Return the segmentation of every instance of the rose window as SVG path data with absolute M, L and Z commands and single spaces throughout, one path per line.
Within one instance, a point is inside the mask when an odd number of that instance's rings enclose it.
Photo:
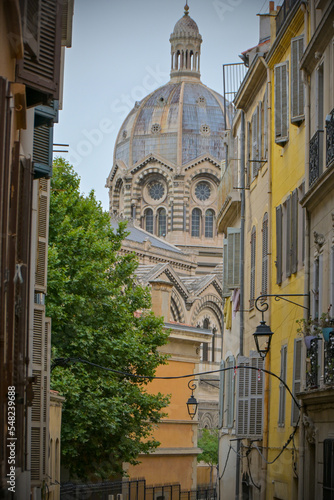
M 211 189 L 209 183 L 205 182 L 200 182 L 196 185 L 195 190 L 195 194 L 197 198 L 201 201 L 205 201 L 209 198 L 211 193 Z
M 161 199 L 164 195 L 165 190 L 163 185 L 159 182 L 154 182 L 150 184 L 149 189 L 148 191 L 151 198 L 155 200 L 157 200 Z

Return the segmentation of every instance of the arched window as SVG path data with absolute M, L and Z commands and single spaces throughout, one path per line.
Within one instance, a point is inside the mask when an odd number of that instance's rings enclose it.
M 158 211 L 157 215 L 158 221 L 158 236 L 166 236 L 167 232 L 167 219 L 166 210 L 163 208 L 159 208 Z
M 200 235 L 200 228 L 201 214 L 201 210 L 197 208 L 196 208 L 192 211 L 191 230 L 191 235 L 194 237 L 199 237 Z
M 145 210 L 145 227 L 146 231 L 152 234 L 153 234 L 154 230 L 153 229 L 153 210 L 150 208 L 149 208 Z
M 206 211 L 205 216 L 205 237 L 210 238 L 214 237 L 213 236 L 214 218 L 214 211 L 210 209 Z

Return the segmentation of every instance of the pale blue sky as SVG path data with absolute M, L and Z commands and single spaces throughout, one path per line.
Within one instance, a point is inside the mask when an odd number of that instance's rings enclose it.
M 105 182 L 112 166 L 113 152 L 116 136 L 126 116 L 135 103 L 160 86 L 169 81 L 170 63 L 170 46 L 169 37 L 177 21 L 183 16 L 185 0 L 75 0 L 72 48 L 66 49 L 63 109 L 59 114 L 59 124 L 55 125 L 54 143 L 70 144 L 69 154 L 57 153 L 72 163 L 81 178 L 81 190 L 87 194 L 93 188 L 104 209 L 108 210 L 108 195 Z M 268 12 L 269 0 L 189 0 L 189 14 L 196 21 L 203 39 L 201 58 L 201 82 L 222 94 L 222 64 L 240 62 L 239 54 L 259 42 L 259 17 L 255 14 Z

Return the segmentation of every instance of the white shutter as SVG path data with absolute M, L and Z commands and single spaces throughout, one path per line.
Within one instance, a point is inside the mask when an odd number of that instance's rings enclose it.
M 255 225 L 252 229 L 251 236 L 251 259 L 250 280 L 250 308 L 254 307 L 255 293 L 255 283 L 256 261 L 256 232 Z
M 299 338 L 294 340 L 294 353 L 293 376 L 293 394 L 294 396 L 301 391 L 302 362 L 302 347 L 303 339 Z M 295 426 L 297 423 L 299 415 L 299 410 L 296 404 L 292 401 L 291 421 L 291 425 Z
M 260 371 L 263 367 L 264 363 L 263 359 L 257 356 L 249 359 L 244 357 L 238 357 L 237 382 L 238 386 L 237 397 L 237 417 L 236 430 L 238 437 L 257 438 L 261 439 L 263 430 L 263 409 L 264 387 L 264 374 Z M 251 367 L 255 369 L 247 368 L 243 369 L 242 366 Z
M 291 123 L 300 123 L 304 118 L 304 86 L 302 80 L 301 69 L 300 71 L 299 66 L 300 60 L 303 54 L 303 42 L 304 38 L 303 36 L 294 38 L 291 41 Z
M 226 410 L 225 408 L 226 416 L 226 427 L 231 428 L 233 427 L 234 419 L 234 380 L 235 378 L 233 369 L 235 365 L 233 356 L 229 356 L 227 361 L 226 366 L 230 368 L 226 374 L 226 387 L 225 391 L 226 395 Z
M 288 96 L 288 62 L 279 64 L 274 67 L 275 82 L 274 86 L 275 96 L 274 100 L 275 122 L 275 143 L 283 143 L 287 142 L 288 138 L 288 121 L 289 117 Z
M 236 432 L 238 437 L 248 437 L 249 419 L 249 415 L 250 397 L 249 391 L 250 369 L 243 369 L 242 366 L 249 366 L 249 362 L 248 358 L 242 357 L 240 356 L 237 363 L 238 367 L 237 372 L 237 413 Z

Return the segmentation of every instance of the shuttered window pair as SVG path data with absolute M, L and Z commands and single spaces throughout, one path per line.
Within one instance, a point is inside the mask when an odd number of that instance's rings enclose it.
M 254 308 L 255 294 L 255 283 L 256 261 L 256 230 L 255 226 L 253 226 L 251 234 L 251 259 L 250 280 L 250 308 Z
M 231 228 L 231 227 L 227 229 L 227 236 L 224 241 L 223 267 L 224 275 L 224 290 L 227 291 L 231 289 L 237 288 L 240 284 L 240 228 Z
M 274 69 L 274 76 L 275 80 L 274 87 L 275 97 L 274 101 L 275 111 L 275 142 L 279 144 L 283 144 L 288 141 L 289 137 L 289 63 L 286 61 L 276 65 Z M 291 84 L 290 91 L 291 99 L 290 104 L 291 122 L 299 125 L 304 119 L 304 86 L 302 80 L 302 74 L 299 68 L 300 60 L 303 54 L 303 36 L 291 39 Z
M 248 358 L 239 356 L 237 363 L 237 399 L 236 432 L 238 437 L 261 439 L 263 430 L 263 410 L 264 388 L 264 374 L 260 370 L 264 368 L 264 360 L 257 356 Z

